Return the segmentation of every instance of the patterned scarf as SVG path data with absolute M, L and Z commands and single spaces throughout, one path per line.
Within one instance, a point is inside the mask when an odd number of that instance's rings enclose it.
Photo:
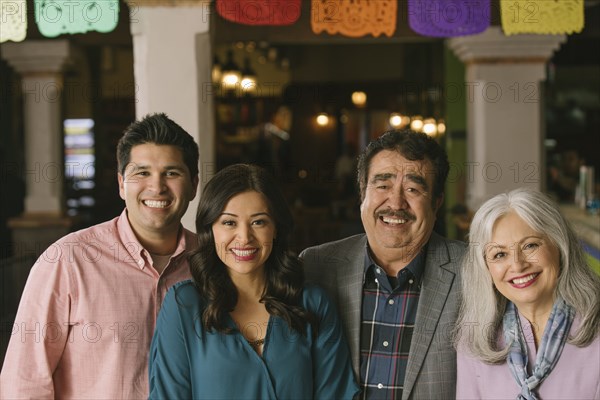
M 538 400 L 536 389 L 550 374 L 560 357 L 570 330 L 574 315 L 572 308 L 565 303 L 563 299 L 558 298 L 554 304 L 546 325 L 538 351 L 535 364 L 529 377 L 527 370 L 528 361 L 527 348 L 516 307 L 512 302 L 508 302 L 503 320 L 503 329 L 505 342 L 510 344 L 510 349 L 507 357 L 507 361 L 512 374 L 521 389 L 521 393 L 517 396 L 516 400 Z

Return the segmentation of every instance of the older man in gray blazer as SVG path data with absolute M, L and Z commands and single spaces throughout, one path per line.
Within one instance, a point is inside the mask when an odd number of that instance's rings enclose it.
M 452 332 L 457 313 L 459 282 L 459 261 L 466 247 L 463 243 L 447 240 L 433 232 L 437 212 L 442 203 L 444 186 L 449 169 L 446 152 L 428 135 L 407 131 L 389 131 L 370 143 L 358 159 L 358 180 L 361 197 L 361 217 L 366 235 L 360 235 L 306 249 L 301 255 L 304 260 L 307 280 L 322 285 L 337 303 L 351 349 L 354 370 L 362 390 L 361 399 L 451 399 L 455 397 L 456 375 L 456 357 L 452 342 Z

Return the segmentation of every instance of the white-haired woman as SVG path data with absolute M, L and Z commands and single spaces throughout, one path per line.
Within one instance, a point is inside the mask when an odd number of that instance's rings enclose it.
M 469 236 L 469 252 L 463 263 L 462 277 L 463 299 L 457 326 L 457 399 L 600 399 L 600 277 L 589 268 L 582 249 L 572 229 L 553 202 L 546 195 L 530 189 L 518 189 L 494 197 L 481 206 L 473 218 Z

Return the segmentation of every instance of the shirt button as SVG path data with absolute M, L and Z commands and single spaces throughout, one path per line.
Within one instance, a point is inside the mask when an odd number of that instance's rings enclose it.
M 384 347 L 388 347 L 389 343 L 388 341 L 384 341 L 383 344 Z
M 382 389 L 383 388 L 383 384 L 381 383 L 380 382 L 377 386 L 378 389 Z
M 409 282 L 409 284 L 413 284 L 413 279 L 410 279 Z
M 376 268 L 376 272 L 377 274 L 381 274 L 381 269 L 380 268 Z
M 390 299 L 388 302 L 388 304 L 392 305 L 396 302 L 392 299 Z

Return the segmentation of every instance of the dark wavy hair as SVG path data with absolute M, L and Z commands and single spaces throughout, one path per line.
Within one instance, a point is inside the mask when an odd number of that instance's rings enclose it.
M 371 161 L 375 155 L 384 150 L 395 151 L 407 159 L 412 161 L 428 159 L 432 162 L 435 175 L 432 200 L 434 205 L 436 199 L 443 195 L 445 183 L 449 172 L 449 164 L 447 155 L 444 149 L 432 138 L 424 133 L 420 133 L 410 130 L 391 130 L 384 133 L 379 137 L 371 142 L 359 157 L 357 169 L 357 181 L 360 192 L 361 201 L 364 200 Z
M 126 128 L 123 135 L 120 139 L 117 146 L 117 152 L 118 172 L 123 175 L 127 166 L 130 162 L 131 150 L 134 146 L 147 143 L 152 143 L 158 145 L 173 145 L 181 150 L 184 162 L 189 170 L 192 180 L 198 175 L 199 169 L 199 150 L 194 138 L 179 125 L 163 113 L 147 114 L 143 119 L 134 122 Z
M 316 329 L 317 320 L 313 313 L 300 306 L 304 281 L 304 274 L 301 261 L 288 250 L 293 226 L 292 214 L 281 192 L 272 176 L 265 170 L 255 165 L 237 164 L 225 168 L 213 176 L 205 186 L 197 209 L 196 224 L 199 248 L 190 257 L 190 269 L 195 285 L 206 304 L 202 319 L 205 329 L 228 333 L 232 331 L 226 324 L 227 314 L 235 308 L 239 293 L 230 278 L 226 267 L 217 255 L 212 225 L 219 217 L 230 199 L 238 194 L 250 191 L 258 192 L 266 198 L 268 207 L 275 223 L 277 238 L 273 243 L 271 254 L 265 263 L 266 285 L 260 301 L 264 304 L 270 315 L 281 317 L 294 330 L 305 335 L 308 322 Z

